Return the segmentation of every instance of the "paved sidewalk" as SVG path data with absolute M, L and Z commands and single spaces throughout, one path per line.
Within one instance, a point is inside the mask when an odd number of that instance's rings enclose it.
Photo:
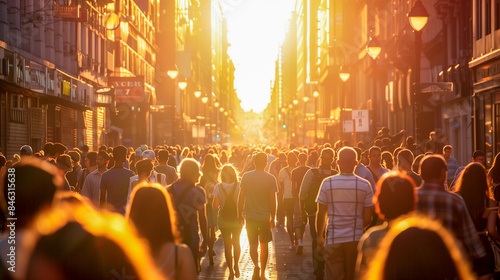
M 303 242 L 304 248 L 303 253 L 300 257 L 294 250 L 289 249 L 290 243 L 289 237 L 285 229 L 279 228 L 273 229 L 273 242 L 270 243 L 268 264 L 266 270 L 266 277 L 269 279 L 314 279 L 313 273 L 311 240 L 308 227 L 306 227 L 306 232 Z M 213 247 L 216 254 L 214 258 L 214 266 L 209 266 L 208 255 L 202 259 L 202 270 L 198 279 L 227 279 L 229 273 L 225 261 L 224 254 L 223 241 L 218 231 L 218 239 Z M 241 246 L 240 269 L 240 279 L 251 279 L 254 267 L 249 254 L 249 246 L 245 227 L 242 232 L 240 240 Z

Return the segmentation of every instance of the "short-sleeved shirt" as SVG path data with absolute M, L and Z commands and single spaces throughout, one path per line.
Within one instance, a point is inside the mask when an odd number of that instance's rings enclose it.
M 424 183 L 422 187 L 417 190 L 418 198 L 418 211 L 433 219 L 441 221 L 444 227 L 451 231 L 456 237 L 463 244 L 470 255 L 474 258 L 478 258 L 482 257 L 486 254 L 478 235 L 474 224 L 469 214 L 464 200 L 456 194 L 446 191 L 443 186 L 432 184 Z
M 328 210 L 328 231 L 326 244 L 336 244 L 359 241 L 364 232 L 363 212 L 364 208 L 373 206 L 372 200 L 373 196 L 372 189 L 368 181 L 353 174 L 340 174 L 325 179 L 322 184 L 316 201 L 321 204 L 326 205 Z
M 360 177 L 368 181 L 370 184 L 372 188 L 373 193 L 376 193 L 376 183 L 371 172 L 366 166 L 361 163 L 359 163 L 356 167 L 354 173 L 355 174 Z
M 166 184 L 169 185 L 176 181 L 178 178 L 175 168 L 172 167 L 167 165 L 159 165 L 154 168 L 155 171 L 159 173 L 164 174 L 166 177 Z
M 131 170 L 123 168 L 112 168 L 102 174 L 101 178 L 100 189 L 107 191 L 107 203 L 114 207 L 116 212 L 123 214 L 125 213 L 125 208 L 127 201 L 128 192 L 129 186 L 129 178 L 135 175 Z
M 287 167 L 280 169 L 279 176 L 279 182 L 284 186 L 283 193 L 283 198 L 285 199 L 289 199 L 293 198 L 292 189 L 292 183 L 291 168 Z
M 102 174 L 98 171 L 100 170 L 95 170 L 88 175 L 83 185 L 82 192 L 81 191 L 82 196 L 86 196 L 87 197 L 97 206 L 99 205 L 100 191 L 100 185 Z
M 247 220 L 264 221 L 269 221 L 271 212 L 270 203 L 270 193 L 276 193 L 278 189 L 276 180 L 274 176 L 264 171 L 253 170 L 245 173 L 241 179 L 240 188 L 245 191 L 246 196 L 245 201 L 245 211 Z

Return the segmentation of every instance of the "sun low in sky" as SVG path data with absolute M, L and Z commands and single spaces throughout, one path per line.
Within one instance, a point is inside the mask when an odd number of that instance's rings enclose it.
M 228 38 L 230 45 L 229 54 L 235 65 L 235 86 L 238 96 L 242 101 L 241 106 L 246 111 L 254 110 L 256 112 L 262 112 L 270 101 L 271 89 L 271 82 L 274 78 L 276 61 L 280 45 L 283 40 L 291 13 L 296 0 L 220 0 L 228 27 Z

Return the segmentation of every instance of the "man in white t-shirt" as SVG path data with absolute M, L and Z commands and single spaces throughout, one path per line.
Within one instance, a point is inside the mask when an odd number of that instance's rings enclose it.
M 326 268 L 326 279 L 354 279 L 355 273 L 355 266 L 357 255 L 357 245 L 364 231 L 364 227 L 370 223 L 373 211 L 373 205 L 372 201 L 373 195 L 371 186 L 368 181 L 353 174 L 355 166 L 359 163 L 356 159 L 356 151 L 349 147 L 343 147 L 338 154 L 338 163 L 341 174 L 330 177 L 325 179 L 322 184 L 317 199 L 318 206 L 317 225 L 318 232 L 317 239 L 318 252 L 324 256 Z M 328 231 L 326 241 L 323 234 L 326 223 L 327 214 L 328 216 Z

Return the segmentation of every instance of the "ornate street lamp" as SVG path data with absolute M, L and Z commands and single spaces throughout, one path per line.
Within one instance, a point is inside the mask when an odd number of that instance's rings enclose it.
M 410 24 L 415 31 L 420 31 L 423 29 L 427 22 L 429 17 L 429 14 L 425 8 L 420 0 L 417 0 L 415 3 L 408 16 L 410 23 Z

